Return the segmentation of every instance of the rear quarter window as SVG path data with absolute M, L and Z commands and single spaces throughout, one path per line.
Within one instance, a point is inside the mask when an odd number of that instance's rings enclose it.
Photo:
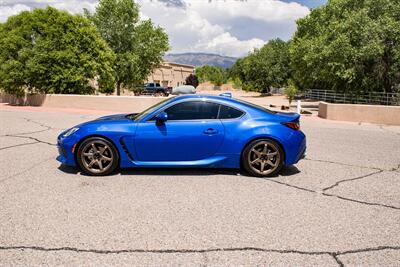
M 231 119 L 238 118 L 242 116 L 244 112 L 234 108 L 227 106 L 221 105 L 219 113 L 219 119 Z

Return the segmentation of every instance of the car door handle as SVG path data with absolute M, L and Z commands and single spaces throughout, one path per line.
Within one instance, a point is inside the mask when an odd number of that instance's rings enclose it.
M 216 134 L 218 133 L 218 130 L 210 128 L 206 130 L 202 133 L 209 135 Z

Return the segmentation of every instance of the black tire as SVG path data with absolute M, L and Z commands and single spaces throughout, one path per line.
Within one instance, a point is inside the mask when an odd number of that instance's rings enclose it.
M 261 177 L 267 177 L 276 176 L 279 172 L 283 166 L 284 158 L 284 154 L 280 145 L 274 141 L 270 139 L 257 139 L 248 144 L 244 150 L 242 154 L 242 165 L 247 172 L 252 176 Z
M 158 91 L 154 93 L 154 96 L 157 97 L 163 96 L 165 94 L 161 91 Z
M 119 155 L 115 147 L 111 142 L 104 138 L 98 137 L 92 137 L 83 141 L 80 145 L 77 152 L 76 156 L 77 162 L 82 172 L 94 176 L 103 176 L 107 175 L 111 173 L 118 167 L 119 163 Z

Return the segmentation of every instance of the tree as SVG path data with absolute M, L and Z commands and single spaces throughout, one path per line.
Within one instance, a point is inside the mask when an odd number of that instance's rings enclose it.
M 400 83 L 400 2 L 396 0 L 330 0 L 326 5 L 315 9 L 306 17 L 297 21 L 297 30 L 290 46 L 291 62 L 295 82 L 303 88 L 316 88 L 331 89 L 342 92 L 357 94 L 363 92 L 379 91 L 384 92 L 393 92 Z
M 112 67 L 113 53 L 89 21 L 80 15 L 74 15 L 49 7 L 45 9 L 36 9 L 31 12 L 23 12 L 16 16 L 9 17 L 7 21 L 0 25 L 0 87 L 8 93 L 22 95 L 26 89 L 30 92 L 51 93 L 62 93 L 89 94 L 94 92 L 93 80 L 97 79 L 100 90 L 107 92 L 113 87 Z
M 196 68 L 196 74 L 198 77 L 200 82 L 205 82 L 209 81 L 215 85 L 219 86 L 225 83 L 227 79 L 227 75 L 225 69 L 224 69 L 220 67 L 205 65 L 200 67 Z
M 290 75 L 288 45 L 289 44 L 279 39 L 275 39 L 270 41 L 260 49 L 251 53 L 246 57 L 238 60 L 229 71 L 230 79 L 239 78 L 245 90 L 249 90 L 258 91 L 264 93 L 269 92 L 272 87 L 282 87 L 286 85 Z
M 121 86 L 133 89 L 142 83 L 155 67 L 159 67 L 162 62 L 164 53 L 169 49 L 168 36 L 161 27 L 154 26 L 151 20 L 140 21 L 138 4 L 131 0 L 100 0 L 98 5 L 94 14 L 90 14 L 86 9 L 85 12 L 86 16 L 92 21 L 99 31 L 102 36 L 116 55 L 115 63 L 113 67 L 117 90 L 117 94 L 120 95 Z
M 198 88 L 196 87 L 200 84 L 199 83 L 197 76 L 193 74 L 190 74 L 185 80 L 186 85 L 191 85 L 196 88 Z

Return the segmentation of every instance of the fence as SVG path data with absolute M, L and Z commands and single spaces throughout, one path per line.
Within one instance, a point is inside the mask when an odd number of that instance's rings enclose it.
M 311 89 L 311 90 L 306 91 L 304 97 L 308 99 L 318 100 L 332 103 L 355 104 L 385 105 L 394 106 L 400 106 L 400 93 L 387 93 L 375 92 L 358 94 L 356 95 L 354 94 L 338 93 L 334 91 L 328 90 Z

